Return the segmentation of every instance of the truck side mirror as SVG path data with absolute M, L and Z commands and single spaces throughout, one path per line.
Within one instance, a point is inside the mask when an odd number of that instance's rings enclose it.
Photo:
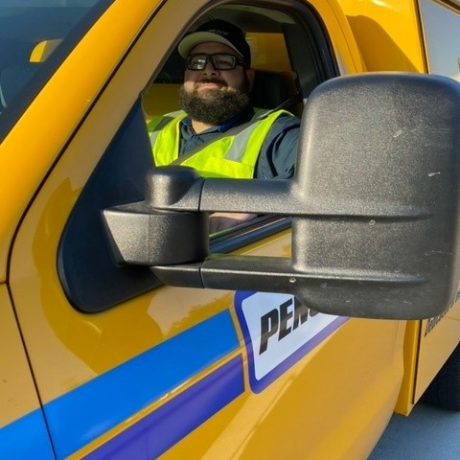
M 341 77 L 323 83 L 312 93 L 303 116 L 296 176 L 292 181 L 202 179 L 191 170 L 179 167 L 160 168 L 148 174 L 146 201 L 105 210 L 104 215 L 117 258 L 125 263 L 149 265 L 161 280 L 171 285 L 226 289 L 291 293 L 310 308 L 325 313 L 358 317 L 398 319 L 417 319 L 435 316 L 446 310 L 454 302 L 459 278 L 457 233 L 460 167 L 460 84 L 441 77 L 391 73 Z M 270 213 L 292 217 L 292 258 L 252 257 L 207 254 L 207 213 L 214 211 Z

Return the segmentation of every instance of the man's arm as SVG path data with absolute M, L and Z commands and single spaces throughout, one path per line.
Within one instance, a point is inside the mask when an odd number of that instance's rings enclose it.
M 244 213 L 233 213 L 217 212 L 210 215 L 209 226 L 210 224 L 210 234 L 215 233 L 223 230 L 227 228 L 233 227 L 246 222 L 255 218 L 258 214 Z

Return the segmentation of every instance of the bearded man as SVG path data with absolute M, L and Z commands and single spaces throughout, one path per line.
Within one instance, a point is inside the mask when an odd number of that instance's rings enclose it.
M 179 53 L 185 60 L 184 82 L 180 92 L 182 110 L 159 117 L 151 121 L 148 125 L 155 166 L 175 164 L 192 167 L 203 177 L 246 179 L 253 178 L 292 178 L 294 171 L 300 120 L 284 110 L 263 110 L 252 108 L 251 93 L 255 75 L 251 65 L 250 48 L 241 29 L 225 21 L 213 20 L 204 24 L 195 31 L 185 36 L 178 46 Z M 233 215 L 231 221 L 241 217 Z

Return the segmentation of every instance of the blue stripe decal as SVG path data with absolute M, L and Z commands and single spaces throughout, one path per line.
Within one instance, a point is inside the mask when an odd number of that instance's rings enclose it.
M 0 459 L 16 460 L 33 459 L 47 460 L 55 458 L 50 443 L 48 434 L 41 410 L 36 410 L 8 425 L 0 429 Z
M 58 457 L 65 457 L 78 450 L 118 424 L 147 406 L 237 349 L 238 341 L 229 311 L 224 311 L 114 369 L 81 386 L 46 405 L 45 411 L 55 444 L 55 449 Z
M 243 364 L 241 356 L 234 359 L 187 390 L 162 407 L 150 414 L 128 429 L 84 458 L 86 460 L 102 460 L 106 459 L 115 460 L 150 460 L 159 456 L 244 392 Z

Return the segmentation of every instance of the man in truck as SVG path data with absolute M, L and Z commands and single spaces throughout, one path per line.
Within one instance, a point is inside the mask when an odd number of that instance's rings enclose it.
M 250 68 L 251 62 L 250 48 L 241 29 L 230 23 L 220 20 L 213 20 L 204 24 L 181 41 L 178 48 L 180 54 L 185 60 L 186 69 L 180 95 L 182 110 L 153 120 L 149 125 L 155 164 L 161 166 L 172 163 L 192 166 L 205 177 L 262 178 L 291 178 L 294 171 L 299 125 L 299 120 L 284 110 L 275 110 L 262 113 L 251 106 L 251 92 L 254 80 L 254 70 Z M 234 137 L 233 145 L 241 151 L 234 153 L 229 140 Z M 166 151 L 165 146 L 174 145 L 175 149 Z
M 293 177 L 300 120 L 285 110 L 260 110 L 252 107 L 251 96 L 255 73 L 251 66 L 250 48 L 241 29 L 223 20 L 212 20 L 204 24 L 195 31 L 185 36 L 178 46 L 179 53 L 185 60 L 185 74 L 180 96 L 182 110 L 153 119 L 148 125 L 155 166 L 177 164 L 192 167 L 205 177 L 227 177 L 239 179 L 260 178 L 267 179 L 278 178 L 287 179 Z M 216 231 L 249 218 L 248 214 L 226 214 L 212 215 L 211 230 Z

